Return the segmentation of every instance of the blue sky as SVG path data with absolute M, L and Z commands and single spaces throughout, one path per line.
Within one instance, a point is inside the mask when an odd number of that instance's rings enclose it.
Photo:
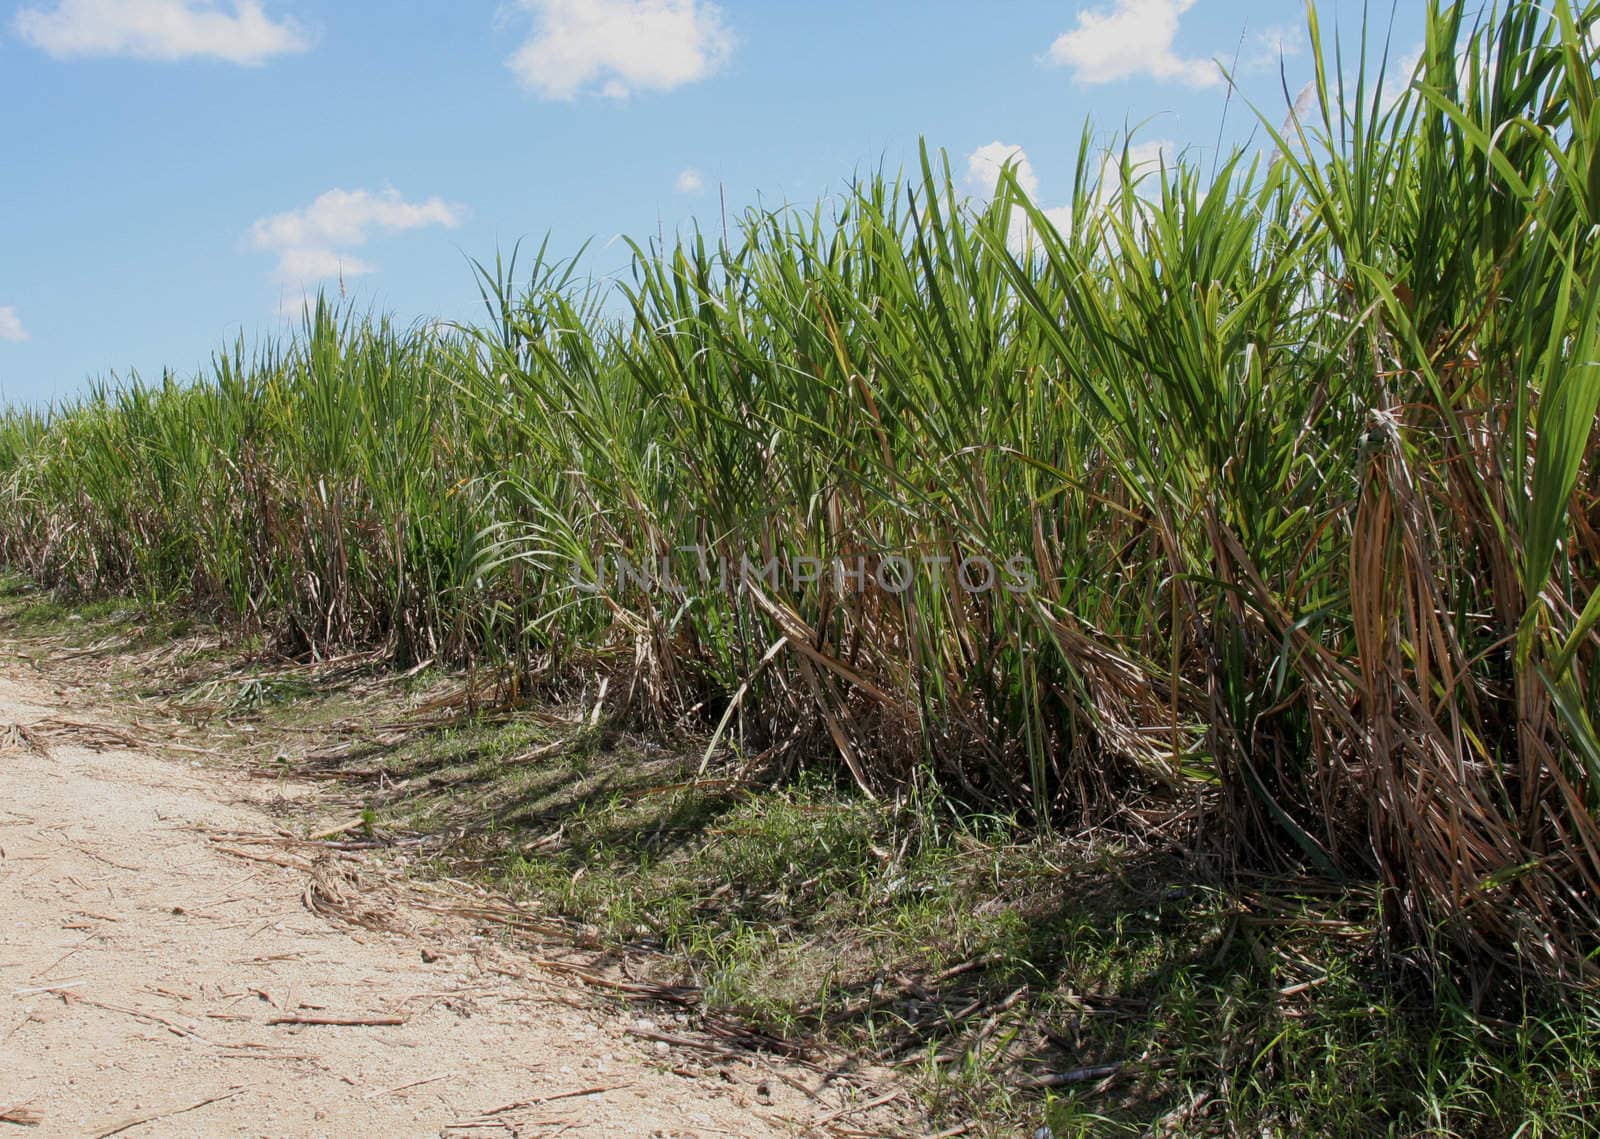
M 977 192 L 1000 156 L 1023 152 L 1041 205 L 1064 198 L 1085 118 L 1106 143 L 1129 124 L 1144 144 L 1210 152 L 1218 139 L 1244 141 L 1254 120 L 1237 96 L 1224 120 L 1227 91 L 1212 60 L 1237 61 L 1242 93 L 1281 116 L 1280 56 L 1294 91 L 1310 77 L 1302 7 L 1294 0 L 806 0 L 484 0 L 0 0 L 0 373 L 0 403 L 38 403 L 75 393 L 97 376 L 196 372 L 222 342 L 279 331 L 306 292 L 343 283 L 353 299 L 401 317 L 472 317 L 478 298 L 467 261 L 551 233 L 553 249 L 568 254 L 594 238 L 588 268 L 603 275 L 626 265 L 618 233 L 644 238 L 700 220 L 715 228 L 724 187 L 731 212 L 756 201 L 810 204 L 859 172 L 914 163 L 919 136 L 945 151 Z M 1418 46 L 1421 0 L 1400 0 L 1397 53 Z M 1321 4 L 1324 22 L 1359 28 L 1360 3 Z

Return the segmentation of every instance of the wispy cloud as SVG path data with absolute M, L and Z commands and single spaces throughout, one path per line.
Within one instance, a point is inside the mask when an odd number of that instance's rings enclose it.
M 24 342 L 30 339 L 30 335 L 25 328 L 14 306 L 0 307 L 0 340 L 16 343 Z
M 1301 55 L 1309 47 L 1305 29 L 1296 23 L 1268 27 L 1250 36 L 1246 52 L 1241 60 L 1243 68 L 1254 71 L 1276 69 L 1282 61 Z
M 174 61 L 192 58 L 212 58 L 243 65 L 259 65 L 274 56 L 303 51 L 309 47 L 309 39 L 293 21 L 270 19 L 259 0 L 236 0 L 225 7 L 209 0 L 58 0 L 54 7 L 23 7 L 14 15 L 13 26 L 20 38 L 56 58 L 120 56 L 157 61 Z
M 690 167 L 683 170 L 679 173 L 675 181 L 675 188 L 680 194 L 693 195 L 701 193 L 705 186 L 704 176 L 698 169 Z
M 718 70 L 731 55 L 736 42 L 718 7 L 707 0 L 518 0 L 518 6 L 534 16 L 534 31 L 510 59 L 510 65 L 525 87 L 544 98 L 571 100 L 581 93 L 596 92 L 608 97 L 624 98 L 637 91 L 666 91 L 705 79 Z
M 1092 85 L 1143 77 L 1198 88 L 1222 85 L 1223 76 L 1212 60 L 1178 55 L 1175 46 L 1181 16 L 1194 6 L 1195 0 L 1115 0 L 1111 7 L 1080 11 L 1075 28 L 1058 36 L 1047 53 L 1051 62 L 1070 68 L 1077 82 Z
M 366 244 L 375 233 L 396 233 L 437 225 L 453 228 L 461 223 L 463 208 L 435 197 L 416 203 L 406 201 L 393 187 L 376 194 L 365 190 L 349 191 L 335 188 L 317 197 L 309 206 L 258 219 L 250 229 L 251 247 L 277 256 L 274 277 L 284 284 L 302 284 L 339 276 L 347 278 L 375 271 L 375 267 L 350 252 Z

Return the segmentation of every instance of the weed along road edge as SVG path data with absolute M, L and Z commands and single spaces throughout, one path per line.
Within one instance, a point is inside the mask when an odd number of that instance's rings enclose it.
M 0 652 L 0 1119 L 0 1130 L 40 1136 L 384 1135 L 759 1136 L 801 1134 L 845 1103 L 811 1073 L 777 1071 L 760 1059 L 718 1057 L 712 1064 L 631 1034 L 641 1009 L 609 1009 L 472 922 L 392 888 L 370 897 L 332 853 L 282 839 L 269 810 L 285 787 L 152 746 L 137 750 L 115 722 L 45 684 Z

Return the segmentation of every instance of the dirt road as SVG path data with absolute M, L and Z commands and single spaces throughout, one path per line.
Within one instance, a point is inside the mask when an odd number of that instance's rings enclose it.
M 306 904 L 307 875 L 298 869 L 230 854 L 218 834 L 270 834 L 277 825 L 265 809 L 281 787 L 177 754 L 83 747 L 84 730 L 45 735 L 44 726 L 89 713 L 0 658 L 0 1110 L 1 1136 L 450 1136 L 762 1136 L 794 1134 L 835 1107 L 808 1099 L 773 1071 L 739 1060 L 708 1067 L 633 1034 L 639 1010 L 610 1010 L 458 919 L 417 910 L 404 915 L 404 930 L 370 931 L 331 921 Z

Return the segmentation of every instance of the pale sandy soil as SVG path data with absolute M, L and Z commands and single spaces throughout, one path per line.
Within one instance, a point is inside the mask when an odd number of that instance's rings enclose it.
M 815 1071 L 678 1050 L 629 1034 L 629 1029 L 674 1029 L 661 1012 L 610 1007 L 466 919 L 426 910 L 426 895 L 387 897 L 388 929 L 369 930 L 317 913 L 300 856 L 240 836 L 269 836 L 277 825 L 266 810 L 282 786 L 160 748 L 89 750 L 93 732 L 42 732 L 52 720 L 93 720 L 71 689 L 50 689 L 22 665 L 0 656 L 0 1109 L 38 1117 L 36 1126 L 0 1122 L 0 1136 L 449 1136 L 761 1136 L 895 1131 L 881 1119 L 840 1109 L 872 1093 L 822 1085 Z M 400 1019 L 399 1024 L 324 1026 L 271 1023 L 277 1017 Z M 253 861 L 229 850 L 289 862 Z

